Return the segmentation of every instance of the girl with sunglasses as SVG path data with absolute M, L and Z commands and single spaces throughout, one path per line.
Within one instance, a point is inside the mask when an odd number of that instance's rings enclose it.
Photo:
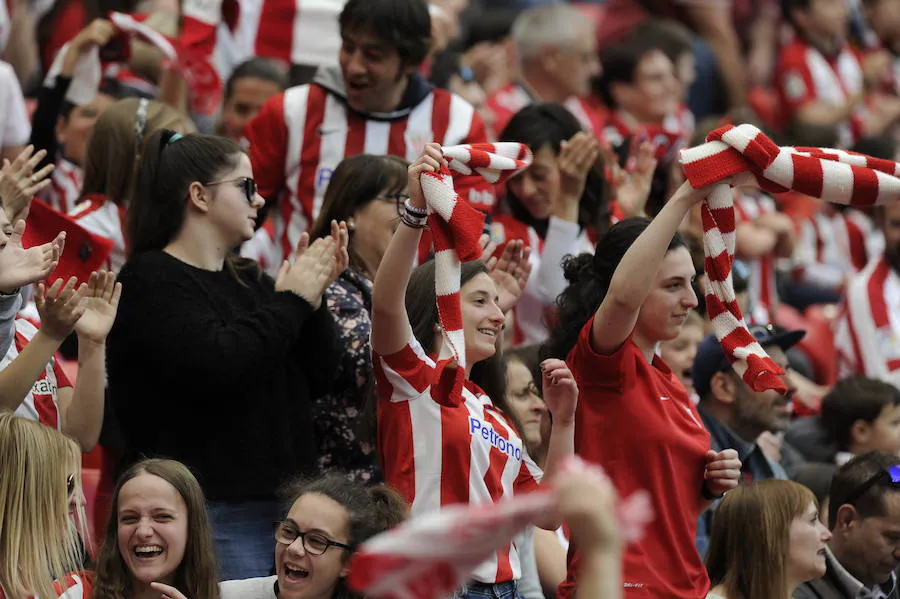
M 275 528 L 275 576 L 225 582 L 220 585 L 222 599 L 362 599 L 346 587 L 345 579 L 349 571 L 348 562 L 356 548 L 371 537 L 400 523 L 406 517 L 406 505 L 401 497 L 384 485 L 370 486 L 348 480 L 340 474 L 328 474 L 319 478 L 294 485 L 290 492 L 287 514 Z
M 271 523 L 279 515 L 274 493 L 286 476 L 315 470 L 316 450 L 310 399 L 325 392 L 331 384 L 339 356 L 335 326 L 321 299 L 325 289 L 347 265 L 347 226 L 331 223 L 331 235 L 310 243 L 304 235 L 291 261 L 284 262 L 275 280 L 263 274 L 255 263 L 234 257 L 233 250 L 252 236 L 263 200 L 256 192 L 249 160 L 237 143 L 224 138 L 163 130 L 152 134 L 144 148 L 136 194 L 128 211 L 127 232 L 132 251 L 120 274 L 123 290 L 118 317 L 109 339 L 109 396 L 124 435 L 127 462 L 141 455 L 173 457 L 191 468 L 202 482 L 216 534 L 216 549 L 224 580 L 267 574 L 270 566 Z
M 24 599 L 36 596 L 55 597 L 52 580 L 81 567 L 81 547 L 79 539 L 79 527 L 83 538 L 87 538 L 81 497 L 80 464 L 80 451 L 73 441 L 51 428 L 16 416 L 10 412 L 0 412 L 0 463 L 3 467 L 0 485 L 0 599 Z

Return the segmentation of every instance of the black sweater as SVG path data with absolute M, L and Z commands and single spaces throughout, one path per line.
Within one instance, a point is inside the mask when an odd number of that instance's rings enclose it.
M 150 251 L 131 259 L 118 274 L 123 290 L 117 318 L 108 340 L 110 400 L 126 440 L 126 461 L 143 456 L 169 457 L 186 463 L 198 477 L 209 500 L 226 501 L 273 498 L 278 486 L 293 475 L 312 472 L 317 458 L 309 398 L 329 390 L 339 359 L 336 328 L 326 309 L 313 310 L 310 304 L 291 292 L 276 292 L 271 278 L 243 272 L 241 285 L 228 270 L 209 271 L 192 267 L 161 251 Z

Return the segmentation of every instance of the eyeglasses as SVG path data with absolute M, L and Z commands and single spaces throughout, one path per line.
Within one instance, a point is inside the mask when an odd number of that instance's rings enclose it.
M 302 532 L 298 530 L 291 524 L 287 522 L 276 523 L 275 540 L 280 543 L 286 545 L 290 545 L 294 543 L 298 537 L 302 540 L 302 544 L 305 551 L 312 555 L 321 555 L 325 553 L 329 547 L 334 546 L 349 550 L 350 546 L 346 544 L 334 541 L 319 533 L 311 532 Z
M 249 204 L 253 204 L 258 191 L 257 185 L 254 179 L 247 177 L 235 178 L 237 179 L 209 182 L 204 185 L 209 186 L 232 183 L 238 183 L 241 188 L 242 189 Z
M 70 474 L 67 478 L 66 482 L 67 496 L 72 496 L 75 490 L 76 482 L 76 474 Z
M 896 490 L 900 490 L 900 465 L 896 465 L 888 468 L 880 470 L 863 483 L 842 502 L 846 504 L 851 504 L 856 500 L 862 496 L 878 482 L 888 477 L 889 483 L 889 487 Z
M 382 200 L 392 200 L 395 204 L 398 216 L 403 216 L 404 212 L 404 206 L 405 202 L 409 199 L 410 195 L 403 193 L 397 193 L 395 194 L 390 194 L 381 196 L 377 196 L 373 199 Z

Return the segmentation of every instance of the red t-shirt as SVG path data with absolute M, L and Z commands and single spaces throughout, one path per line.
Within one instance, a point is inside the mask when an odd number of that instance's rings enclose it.
M 644 488 L 650 493 L 655 517 L 641 541 L 628 546 L 624 554 L 623 581 L 626 597 L 703 599 L 709 590 L 709 579 L 695 544 L 697 520 L 704 506 L 701 491 L 710 437 L 685 389 L 660 357 L 656 357 L 651 366 L 630 338 L 612 355 L 600 355 L 589 344 L 593 318 L 587 322 L 567 360 L 581 391 L 576 414 L 575 452 L 584 459 L 602 466 L 622 497 Z M 578 550 L 573 542 L 568 553 L 568 576 L 559 589 L 559 597 L 566 599 L 574 595 L 578 565 Z

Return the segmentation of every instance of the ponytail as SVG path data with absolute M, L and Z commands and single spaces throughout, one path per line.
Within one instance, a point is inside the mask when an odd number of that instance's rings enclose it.
M 207 183 L 216 179 L 218 175 L 236 167 L 243 150 L 233 141 L 225 138 L 210 135 L 192 134 L 183 136 L 169 129 L 162 129 L 153 133 L 144 144 L 136 188 L 132 203 L 129 207 L 126 222 L 126 236 L 130 244 L 130 258 L 145 251 L 163 249 L 177 234 L 183 225 L 186 213 L 189 186 L 194 182 Z

